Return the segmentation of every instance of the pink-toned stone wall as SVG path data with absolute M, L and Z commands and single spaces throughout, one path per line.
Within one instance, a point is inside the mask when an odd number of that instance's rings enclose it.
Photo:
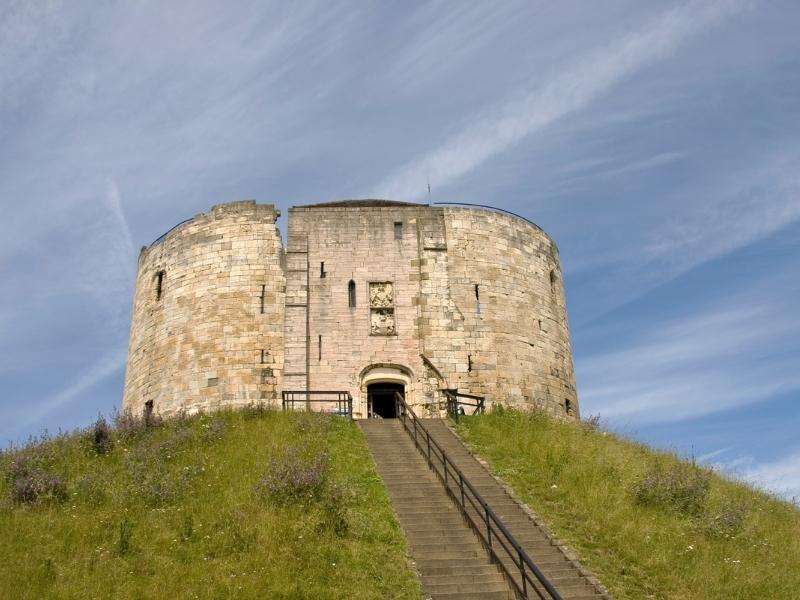
M 348 390 L 353 394 L 355 416 L 366 416 L 366 400 L 361 378 L 362 372 L 370 367 L 389 366 L 402 367 L 412 383 L 406 394 L 409 401 L 418 404 L 424 397 L 420 390 L 423 367 L 417 330 L 417 299 L 419 295 L 419 271 L 414 265 L 418 258 L 416 219 L 420 209 L 412 206 L 366 207 L 312 207 L 289 208 L 287 292 L 286 342 L 287 346 L 285 389 L 305 390 L 307 372 L 311 390 Z M 369 298 L 369 282 L 393 282 L 395 335 L 372 335 Z M 305 334 L 305 300 L 308 299 L 308 329 L 310 344 L 306 371 Z M 356 285 L 356 307 L 349 306 L 348 286 L 351 279 Z M 395 239 L 394 223 L 402 223 L 401 239 Z M 306 259 L 310 267 L 307 275 L 304 269 Z M 321 265 L 324 261 L 325 276 L 321 277 Z M 303 254 L 307 240 L 308 254 Z
M 287 295 L 299 299 L 292 309 L 287 305 L 286 344 L 294 349 L 291 370 L 287 351 L 287 371 L 299 374 L 286 379 L 287 389 L 306 390 L 306 372 L 311 390 L 349 390 L 355 396 L 355 412 L 363 416 L 366 411 L 364 373 L 372 366 L 398 366 L 410 375 L 411 385 L 406 394 L 412 405 L 429 407 L 423 414 L 433 414 L 443 403 L 442 388 L 485 396 L 491 401 L 519 407 L 537 406 L 561 415 L 578 416 L 578 409 L 562 279 L 557 248 L 540 228 L 519 218 L 483 209 L 430 207 L 422 205 L 367 206 L 355 203 L 304 207 L 289 209 L 289 245 L 298 251 L 297 270 L 287 274 Z M 392 336 L 372 336 L 367 292 L 370 281 L 394 284 L 396 331 Z M 347 293 L 349 280 L 356 283 L 357 306 L 350 308 Z M 402 240 L 394 239 L 395 223 L 402 223 Z M 306 300 L 309 345 L 306 359 Z M 325 277 L 321 277 L 320 266 L 324 262 Z M 311 265 L 307 273 L 300 263 Z

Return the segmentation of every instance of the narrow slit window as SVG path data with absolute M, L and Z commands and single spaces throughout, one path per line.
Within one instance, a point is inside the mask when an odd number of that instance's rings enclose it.
M 262 349 L 261 352 L 261 361 L 260 359 L 261 364 L 265 364 L 266 360 L 266 358 L 268 355 L 267 351 L 264 349 Z
M 265 285 L 261 285 L 260 302 L 260 313 L 264 315 L 265 305 Z
M 318 361 L 321 361 L 322 357 L 322 337 L 321 333 L 318 337 Z
M 149 400 L 144 403 L 144 410 L 143 415 L 145 423 L 149 424 L 153 416 L 154 402 L 153 400 Z
M 165 275 L 165 271 L 161 269 L 156 275 L 156 285 L 155 289 L 156 295 L 156 300 L 159 301 L 162 299 L 163 291 L 163 287 Z
M 468 372 L 471 372 L 472 370 L 472 359 L 471 355 L 468 355 Z
M 400 240 L 402 239 L 403 229 L 403 223 L 401 222 L 394 222 L 394 239 L 396 240 Z
M 350 280 L 348 284 L 348 304 L 350 308 L 356 307 L 356 285 L 354 281 Z
M 325 264 L 326 263 L 322 262 L 320 264 L 320 278 L 325 278 L 326 276 L 325 268 Z
M 572 414 L 573 416 L 573 410 L 571 401 L 569 399 L 565 399 L 565 403 L 564 405 L 566 414 L 571 416 Z
M 476 314 L 479 315 L 481 314 L 481 306 L 480 302 L 479 285 L 477 284 L 474 285 L 474 290 L 476 301 Z
M 551 291 L 555 292 L 555 287 L 557 278 L 554 270 L 551 270 L 549 274 L 550 283 L 551 289 Z

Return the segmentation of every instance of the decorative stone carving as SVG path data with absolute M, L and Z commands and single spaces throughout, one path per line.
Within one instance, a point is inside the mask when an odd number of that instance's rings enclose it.
M 374 308 L 382 308 L 393 307 L 394 303 L 393 298 L 393 284 L 390 282 L 372 282 L 369 284 L 370 298 L 370 306 Z
M 392 282 L 370 282 L 369 287 L 370 311 L 370 331 L 371 335 L 395 335 L 396 331 L 395 327 L 394 310 L 393 286 Z
M 395 335 L 394 313 L 393 309 L 371 309 L 371 335 Z

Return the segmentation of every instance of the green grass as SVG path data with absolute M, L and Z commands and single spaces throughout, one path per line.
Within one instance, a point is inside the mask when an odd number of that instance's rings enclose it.
M 557 422 L 542 414 L 504 410 L 482 416 L 462 418 L 458 430 L 467 442 L 549 526 L 555 535 L 573 549 L 617 599 L 665 598 L 674 599 L 800 599 L 800 512 L 790 504 L 677 459 L 674 455 L 655 451 L 584 424 Z
M 0 591 L 16 598 L 420 598 L 420 589 L 408 562 L 406 543 L 357 425 L 336 417 L 251 410 L 219 413 L 166 422 L 129 435 L 111 431 L 112 449 L 99 455 L 83 433 L 35 442 L 0 457 Z M 296 447 L 306 458 L 324 453 L 331 457 L 323 486 L 300 500 L 286 501 L 256 492 L 273 456 L 278 458 L 287 447 Z M 12 499 L 12 480 L 22 461 L 40 474 L 58 475 L 65 486 L 31 503 Z

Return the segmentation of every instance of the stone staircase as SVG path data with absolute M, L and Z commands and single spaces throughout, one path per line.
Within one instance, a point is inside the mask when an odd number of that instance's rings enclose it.
M 515 596 L 510 585 L 497 566 L 492 564 L 486 551 L 448 495 L 436 474 L 432 472 L 399 421 L 395 419 L 377 420 L 359 420 L 378 471 L 385 484 L 400 524 L 404 531 L 426 596 L 433 599 L 462 599 L 466 600 L 493 599 L 513 600 Z
M 516 598 L 513 588 L 497 566 L 490 561 L 488 552 L 447 493 L 442 481 L 429 467 L 426 459 L 397 419 L 359 421 L 380 475 L 384 481 L 399 521 L 406 534 L 414 561 L 427 597 L 468 599 Z M 449 460 L 458 467 L 480 493 L 563 598 L 573 600 L 596 600 L 607 597 L 589 581 L 585 572 L 548 538 L 524 510 L 474 457 L 441 419 L 420 420 L 439 446 L 444 449 Z M 500 557 L 511 573 L 517 572 L 509 557 Z M 457 483 L 451 476 L 450 484 L 457 493 Z
M 554 545 L 545 532 L 535 523 L 524 509 L 474 456 L 441 419 L 422 419 L 422 423 L 437 443 L 447 454 L 448 459 L 460 469 L 504 523 L 513 536 L 556 589 L 565 599 L 580 600 L 597 600 L 610 597 L 601 592 L 590 580 L 588 574 L 574 561 L 569 558 L 561 547 Z M 502 558 L 511 573 L 515 572 L 514 566 L 508 557 Z M 457 485 L 453 482 L 450 486 L 456 489 Z

